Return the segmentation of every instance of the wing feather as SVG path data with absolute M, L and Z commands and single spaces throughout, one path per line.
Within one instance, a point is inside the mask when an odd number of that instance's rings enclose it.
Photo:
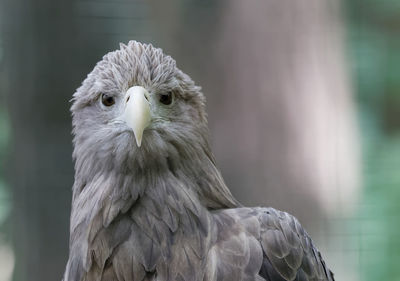
M 327 269 L 324 261 L 319 252 L 313 244 L 311 239 L 296 218 L 287 213 L 270 208 L 257 208 L 259 215 L 261 225 L 261 241 L 264 252 L 267 258 L 265 261 L 273 266 L 267 270 L 275 269 L 285 280 L 333 280 L 333 274 Z
M 270 208 L 238 208 L 236 209 L 228 209 L 214 212 L 218 224 L 218 239 L 216 246 L 218 257 L 218 275 L 224 271 L 241 272 L 241 278 L 236 277 L 230 280 L 244 280 L 251 276 L 256 280 L 255 274 L 267 281 L 293 281 L 319 280 L 334 281 L 333 275 L 327 267 L 319 252 L 315 247 L 311 239 L 296 218 L 287 213 Z M 250 243 L 251 239 L 255 239 L 256 243 Z M 257 268 L 249 266 L 257 264 Z

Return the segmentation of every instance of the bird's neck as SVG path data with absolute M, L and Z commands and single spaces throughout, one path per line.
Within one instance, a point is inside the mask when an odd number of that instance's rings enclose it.
M 102 209 L 104 225 L 110 223 L 116 214 L 129 210 L 130 206 L 136 205 L 141 201 L 150 200 L 157 206 L 168 206 L 173 209 L 180 209 L 181 205 L 189 206 L 195 204 L 196 208 L 203 207 L 207 209 L 215 209 L 237 207 L 239 203 L 234 198 L 226 186 L 209 149 L 206 145 L 199 153 L 183 155 L 174 161 L 167 157 L 154 157 L 147 161 L 142 161 L 140 165 L 135 165 L 133 169 L 128 170 L 115 167 L 111 169 L 106 165 L 102 165 L 100 160 L 88 165 L 82 165 L 83 161 L 78 156 L 76 168 L 81 167 L 83 169 L 76 169 L 75 180 L 73 191 L 73 202 L 72 219 L 75 210 L 76 214 L 87 219 L 89 215 L 93 215 L 96 211 Z M 97 170 L 93 169 L 89 171 L 82 167 L 99 167 Z M 81 214 L 83 206 L 89 214 Z
M 167 234 L 182 235 L 183 228 L 185 235 L 192 232 L 192 236 L 208 236 L 213 222 L 209 209 L 216 209 L 234 207 L 238 205 L 225 185 L 223 180 L 211 157 L 204 153 L 202 158 L 195 157 L 172 165 L 167 159 L 134 172 L 130 172 L 114 170 L 110 171 L 100 171 L 90 178 L 83 178 L 77 170 L 72 206 L 71 219 L 71 248 L 78 247 L 75 252 L 83 262 L 83 268 L 89 268 L 92 262 L 89 253 L 96 250 L 92 249 L 95 238 L 112 233 L 121 233 L 120 229 L 130 229 L 134 226 L 136 232 L 144 234 L 161 245 L 168 243 L 173 243 Z M 198 255 L 205 245 L 196 243 Z M 130 227 L 120 227 L 125 224 Z M 129 236 L 133 234 L 120 234 Z

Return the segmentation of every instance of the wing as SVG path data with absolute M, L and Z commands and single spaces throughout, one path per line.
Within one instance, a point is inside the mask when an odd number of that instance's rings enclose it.
M 300 224 L 297 219 L 289 214 L 270 208 L 239 208 L 214 212 L 218 228 L 218 237 L 217 242 L 211 253 L 218 255 L 216 274 L 220 272 L 235 272 L 233 277 L 220 280 L 251 280 L 284 281 L 293 280 L 300 281 L 323 280 L 330 281 L 334 280 L 333 274 L 327 267 L 319 252 L 313 244 L 312 240 Z

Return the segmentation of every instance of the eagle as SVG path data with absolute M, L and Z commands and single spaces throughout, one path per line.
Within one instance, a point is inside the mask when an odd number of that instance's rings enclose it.
M 285 212 L 270 208 L 257 207 L 251 208 L 242 206 L 233 196 L 225 184 L 210 148 L 205 99 L 200 87 L 176 66 L 174 59 L 164 54 L 161 49 L 135 41 L 131 41 L 127 44 L 120 44 L 120 49 L 106 54 L 87 77 L 73 95 L 71 108 L 72 116 L 75 171 L 70 222 L 69 256 L 63 280 L 68 281 L 234 281 L 335 280 L 310 237 L 295 217 Z

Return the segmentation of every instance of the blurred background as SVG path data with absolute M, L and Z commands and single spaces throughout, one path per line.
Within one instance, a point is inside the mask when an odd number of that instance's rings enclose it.
M 61 280 L 68 253 L 68 232 L 73 172 L 71 136 L 70 98 L 81 82 L 105 53 L 119 48 L 118 43 L 133 39 L 154 44 L 176 59 L 179 67 L 201 85 L 206 96 L 212 144 L 219 165 L 227 183 L 236 197 L 249 206 L 272 206 L 296 215 L 312 236 L 338 280 L 400 280 L 400 127 L 400 0 L 354 0 L 350 1 L 316 0 L 215 1 L 207 0 L 140 1 L 120 0 L 0 0 L 0 281 L 47 280 Z

